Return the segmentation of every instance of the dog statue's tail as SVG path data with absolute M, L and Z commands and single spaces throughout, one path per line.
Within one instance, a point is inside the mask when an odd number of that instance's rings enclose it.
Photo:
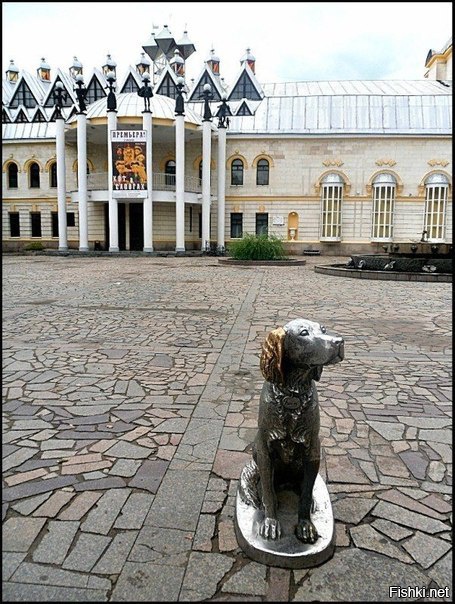
M 259 492 L 259 470 L 256 463 L 253 459 L 245 465 L 240 476 L 238 490 L 241 500 L 245 503 L 252 506 L 257 509 L 261 508 L 262 506 L 261 498 Z

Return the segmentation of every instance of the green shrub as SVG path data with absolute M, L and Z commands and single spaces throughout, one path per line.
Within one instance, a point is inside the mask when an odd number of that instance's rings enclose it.
M 32 242 L 24 246 L 24 250 L 27 251 L 40 251 L 44 250 L 44 247 L 42 243 L 38 241 L 34 241 L 36 242 Z
M 259 236 L 246 233 L 243 238 L 235 241 L 231 241 L 228 245 L 228 252 L 235 260 L 273 260 L 285 258 L 285 252 L 282 240 L 276 236 L 260 235 Z

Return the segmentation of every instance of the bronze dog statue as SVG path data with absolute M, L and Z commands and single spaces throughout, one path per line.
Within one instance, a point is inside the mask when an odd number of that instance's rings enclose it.
M 260 363 L 261 370 L 265 379 L 260 398 L 257 436 L 253 445 L 253 460 L 245 466 L 240 477 L 239 492 L 242 501 L 264 511 L 264 518 L 259 527 L 259 535 L 265 539 L 280 539 L 282 531 L 277 515 L 277 505 L 276 488 L 287 485 L 298 490 L 299 497 L 298 518 L 295 535 L 303 543 L 315 543 L 318 538 L 318 533 L 310 518 L 313 498 L 313 486 L 319 470 L 320 460 L 320 446 L 319 433 L 320 425 L 318 397 L 315 381 L 319 381 L 323 366 L 340 362 L 344 357 L 344 339 L 336 334 L 329 334 L 323 325 L 303 319 L 296 319 L 269 333 L 263 345 Z

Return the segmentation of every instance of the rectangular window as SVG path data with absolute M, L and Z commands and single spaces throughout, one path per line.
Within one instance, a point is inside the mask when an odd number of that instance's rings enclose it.
M 341 213 L 342 193 L 343 187 L 339 185 L 324 185 L 322 189 L 321 222 L 321 229 L 320 240 L 339 240 L 341 237 Z
M 75 213 L 73 212 L 68 212 L 67 215 L 67 226 L 70 227 L 74 227 L 75 225 Z
M 373 201 L 372 232 L 372 239 L 380 241 L 390 241 L 393 236 L 393 218 L 395 194 L 395 185 L 381 185 L 379 186 L 374 186 Z
M 193 209 L 190 205 L 189 210 L 189 231 L 192 232 L 193 228 Z
M 241 238 L 243 235 L 243 213 L 230 213 L 230 238 Z
M 51 219 L 52 237 L 58 237 L 59 235 L 58 222 L 58 212 L 51 212 Z
M 427 232 L 427 238 L 431 241 L 444 241 L 444 233 L 446 206 L 447 202 L 448 186 L 435 186 L 427 185 L 426 188 L 425 211 L 425 217 L 424 228 Z
M 13 237 L 20 237 L 20 221 L 19 212 L 10 212 L 9 214 L 10 230 L 10 236 Z
M 268 213 L 256 213 L 256 235 L 268 235 Z
M 41 213 L 39 212 L 32 212 L 30 213 L 31 223 L 31 236 L 34 237 L 40 237 L 42 236 L 41 229 Z
M 198 227 L 198 237 L 201 238 L 202 238 L 202 213 L 199 213 L 198 218 L 199 222 Z

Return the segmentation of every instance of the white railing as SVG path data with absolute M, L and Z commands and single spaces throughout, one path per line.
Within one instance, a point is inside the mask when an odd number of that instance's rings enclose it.
M 175 191 L 175 175 L 153 172 L 153 190 L 170 191 Z M 108 172 L 96 172 L 87 175 L 87 186 L 88 190 L 108 190 Z M 202 189 L 200 180 L 198 177 L 190 176 L 185 176 L 185 191 L 196 193 L 200 193 Z

